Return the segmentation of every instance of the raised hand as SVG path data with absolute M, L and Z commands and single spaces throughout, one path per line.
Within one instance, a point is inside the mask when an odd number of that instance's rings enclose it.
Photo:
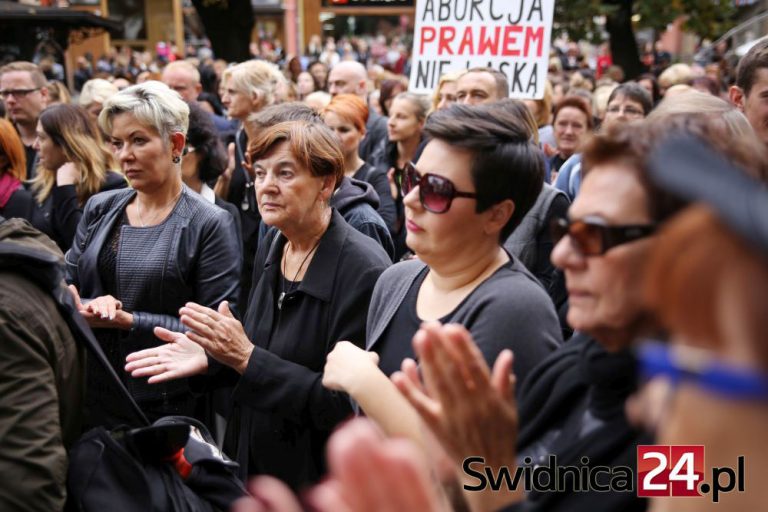
M 392 380 L 458 465 L 468 456 L 482 456 L 486 465 L 495 468 L 515 465 L 518 418 L 514 390 L 514 378 L 511 373 L 513 357 L 511 351 L 505 350 L 498 357 L 491 372 L 469 333 L 463 326 L 428 323 L 413 337 L 414 351 L 419 357 L 423 379 L 422 385 L 414 360 L 404 360 L 402 371 L 393 375 Z
M 408 441 L 400 439 L 385 439 L 369 419 L 355 419 L 344 425 L 331 436 L 328 445 L 329 474 L 327 480 L 308 491 L 306 500 L 312 509 L 321 512 L 400 512 L 404 511 L 437 512 L 450 510 L 441 501 L 419 449 Z M 251 481 L 249 487 L 252 497 L 240 500 L 234 508 L 234 512 L 299 512 L 304 509 L 284 484 L 274 478 L 261 476 Z
M 244 373 L 254 347 L 248 338 L 241 323 L 231 313 L 227 301 L 223 301 L 218 307 L 218 311 L 190 302 L 180 309 L 180 322 L 192 331 L 185 333 L 188 338 L 199 345 L 212 357 L 221 363 L 231 367 L 240 373 Z

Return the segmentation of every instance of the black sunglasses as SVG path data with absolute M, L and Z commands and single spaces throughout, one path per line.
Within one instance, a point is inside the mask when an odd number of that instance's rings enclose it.
M 422 175 L 418 172 L 413 163 L 409 162 L 404 166 L 401 187 L 404 196 L 416 187 L 419 186 L 419 198 L 422 205 L 427 211 L 438 214 L 445 213 L 450 209 L 453 199 L 458 197 L 463 198 L 478 198 L 476 193 L 463 192 L 457 191 L 455 185 L 448 179 L 441 176 L 429 173 Z
M 578 220 L 571 220 L 564 218 L 556 218 L 552 220 L 550 228 L 554 244 L 558 243 L 565 235 L 569 236 L 574 247 L 585 256 L 594 256 L 601 255 L 614 247 L 647 237 L 655 231 L 656 225 L 631 225 L 613 226 L 607 225 L 605 221 L 598 217 L 586 217 Z

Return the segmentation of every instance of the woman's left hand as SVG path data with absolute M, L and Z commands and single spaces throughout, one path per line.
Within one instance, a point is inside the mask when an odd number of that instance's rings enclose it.
M 73 285 L 69 285 L 69 288 L 72 293 L 77 309 L 91 328 L 109 328 L 127 330 L 131 329 L 133 322 L 133 315 L 122 310 L 122 302 L 109 295 L 97 297 L 86 304 L 82 304 L 78 289 Z
M 56 173 L 56 182 L 57 186 L 72 185 L 77 183 L 80 178 L 80 173 L 76 166 L 71 162 L 67 162 L 59 167 Z
M 356 385 L 369 369 L 378 370 L 379 356 L 374 352 L 368 352 L 347 341 L 340 341 L 335 346 L 333 350 L 328 354 L 324 370 L 322 383 L 328 389 L 344 391 L 354 396 L 353 390 Z
M 185 335 L 199 345 L 212 357 L 221 363 L 233 368 L 240 374 L 244 373 L 253 350 L 254 346 L 248 338 L 241 323 L 232 314 L 226 300 L 219 305 L 218 311 L 190 302 L 179 310 L 181 324 L 192 330 Z

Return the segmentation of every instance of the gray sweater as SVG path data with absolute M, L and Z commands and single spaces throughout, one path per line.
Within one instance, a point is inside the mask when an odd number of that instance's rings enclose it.
M 512 257 L 511 261 L 500 268 L 490 277 L 476 288 L 452 313 L 453 321 L 464 326 L 469 330 L 489 365 L 493 364 L 499 353 L 509 347 L 515 354 L 514 369 L 519 385 L 531 369 L 562 343 L 559 324 L 552 302 L 540 284 L 518 260 Z M 375 287 L 368 313 L 366 339 L 366 350 L 372 350 L 385 332 L 403 301 L 409 289 L 426 265 L 418 259 L 399 263 L 386 270 L 380 277 Z

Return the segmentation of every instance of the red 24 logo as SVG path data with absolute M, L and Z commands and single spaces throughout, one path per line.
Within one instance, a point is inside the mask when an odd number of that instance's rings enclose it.
M 638 445 L 637 450 L 637 494 L 641 497 L 668 496 L 702 496 L 697 486 L 703 481 L 704 471 L 704 445 Z

